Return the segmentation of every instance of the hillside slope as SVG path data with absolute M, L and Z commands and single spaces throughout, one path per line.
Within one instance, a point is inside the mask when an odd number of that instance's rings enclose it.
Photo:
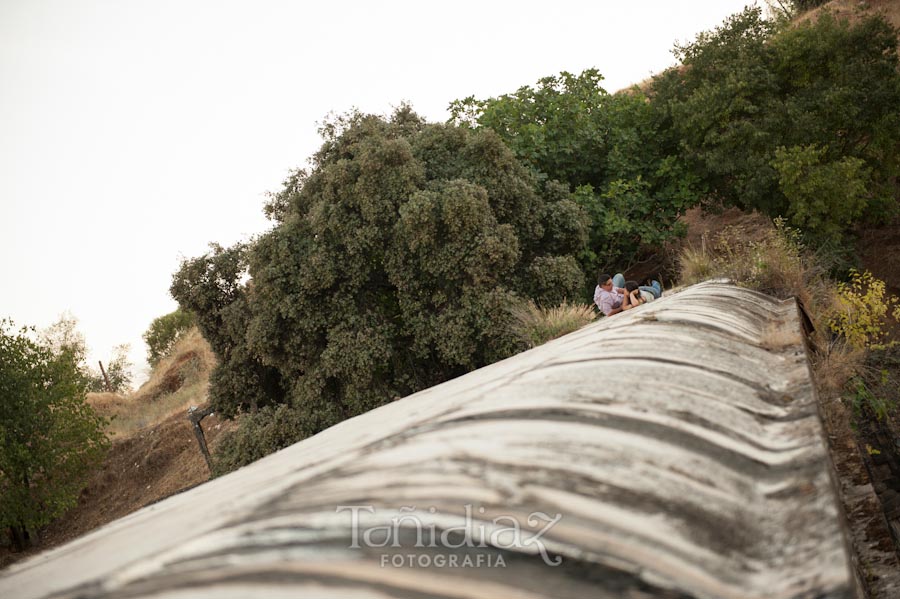
M 75 508 L 40 532 L 40 545 L 27 552 L 14 555 L 7 547 L 0 548 L 0 567 L 74 539 L 96 528 L 173 494 L 207 481 L 209 472 L 185 413 L 189 406 L 205 404 L 209 374 L 215 363 L 214 354 L 196 328 L 177 342 L 170 356 L 161 361 L 147 382 L 129 397 L 109 393 L 89 394 L 88 401 L 96 410 L 111 420 L 108 429 L 113 444 L 100 469 L 91 477 Z M 202 424 L 210 447 L 214 449 L 220 433 L 236 426 L 233 422 L 222 423 L 213 415 L 203 420 Z
M 840 19 L 846 19 L 853 21 L 861 16 L 879 12 L 895 27 L 900 27 L 900 3 L 896 0 L 832 0 L 827 3 L 800 16 L 796 21 L 803 22 L 817 18 L 820 13 L 826 10 L 831 12 Z

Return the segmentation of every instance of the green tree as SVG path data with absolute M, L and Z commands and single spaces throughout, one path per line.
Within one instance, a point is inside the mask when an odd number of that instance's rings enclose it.
M 479 367 L 517 351 L 521 346 L 509 327 L 512 307 L 525 297 L 548 303 L 576 294 L 582 277 L 575 256 L 585 242 L 587 217 L 566 191 L 543 195 L 535 178 L 492 131 L 426 123 L 407 107 L 402 107 L 389 119 L 355 113 L 331 121 L 322 128 L 324 144 L 312 160 L 309 172 L 296 171 L 271 199 L 266 210 L 277 226 L 250 245 L 224 250 L 185 262 L 173 280 L 172 293 L 182 307 L 196 313 L 199 326 L 220 358 L 219 376 L 212 381 L 211 398 L 219 411 L 234 413 L 258 392 L 257 405 L 286 404 L 299 413 L 297 437 L 305 436 L 383 403 Z M 272 387 L 256 384 L 252 372 L 271 375 Z
M 598 268 L 624 269 L 646 246 L 656 246 L 680 232 L 677 217 L 697 202 L 696 179 L 665 154 L 659 143 L 653 112 L 642 92 L 636 90 L 610 95 L 601 86 L 602 77 L 596 69 L 589 69 L 577 76 L 567 72 L 540 79 L 536 87 L 524 86 L 513 93 L 483 100 L 471 97 L 451 103 L 451 121 L 471 127 L 482 127 L 494 130 L 522 161 L 531 167 L 545 184 L 545 193 L 553 193 L 552 182 L 556 181 L 575 193 L 574 198 L 591 218 L 589 242 L 579 255 L 581 266 L 592 282 Z
M 152 368 L 164 357 L 168 354 L 180 337 L 196 325 L 195 316 L 190 312 L 179 308 L 174 311 L 153 320 L 147 330 L 143 335 L 143 339 L 148 347 L 148 362 Z
M 74 361 L 78 364 L 80 369 L 87 374 L 86 360 L 88 351 L 85 337 L 78 329 L 78 320 L 70 312 L 64 312 L 59 317 L 56 322 L 38 331 L 38 343 L 48 349 L 54 354 L 68 353 Z
M 450 108 L 452 122 L 473 127 L 487 127 L 495 131 L 519 158 L 545 177 L 569 184 L 571 188 L 586 184 L 599 189 L 609 177 L 610 153 L 616 151 L 617 142 L 625 141 L 628 136 L 612 130 L 613 103 L 629 103 L 628 97 L 611 96 L 601 87 L 602 75 L 594 68 L 577 75 L 566 72 L 540 79 L 535 87 L 523 86 L 513 93 L 483 100 L 470 97 L 452 102 Z
M 773 165 L 779 176 L 779 185 L 788 203 L 788 214 L 793 225 L 803 228 L 823 240 L 838 240 L 843 230 L 847 229 L 862 213 L 866 206 L 866 195 L 869 172 L 862 159 L 847 156 L 838 161 L 826 161 L 826 149 L 812 146 L 776 149 Z
M 51 349 L 32 340 L 25 329 L 15 333 L 11 323 L 5 320 L 0 323 L 0 421 L 0 525 L 10 531 L 13 543 L 21 550 L 30 543 L 29 532 L 50 522 L 75 504 L 88 475 L 104 454 L 108 441 L 103 431 L 105 422 L 84 402 L 88 382 L 79 366 L 76 353 L 69 347 Z
M 219 360 L 210 377 L 210 401 L 216 412 L 225 416 L 232 416 L 245 409 L 255 412 L 262 406 L 285 402 L 284 385 L 277 370 L 263 363 L 247 343 L 246 335 L 250 320 L 249 299 L 252 289 L 242 282 L 247 274 L 247 246 L 241 243 L 228 249 L 211 243 L 211 251 L 201 257 L 184 261 L 173 277 L 170 293 L 179 303 L 182 309 L 195 315 L 198 327 Z
M 851 25 L 825 12 L 816 20 L 788 27 L 762 18 L 760 8 L 749 8 L 727 19 L 720 28 L 699 35 L 694 42 L 675 48 L 683 65 L 655 78 L 650 96 L 665 150 L 707 187 L 713 199 L 748 210 L 755 209 L 771 216 L 786 216 L 812 234 L 831 237 L 847 231 L 861 219 L 879 220 L 896 212 L 898 201 L 896 182 L 900 169 L 900 83 L 897 54 L 897 31 L 879 17 L 869 17 Z M 838 178 L 846 175 L 854 177 L 850 187 L 852 208 L 832 211 L 835 201 L 815 208 L 809 194 L 823 192 L 836 198 Z

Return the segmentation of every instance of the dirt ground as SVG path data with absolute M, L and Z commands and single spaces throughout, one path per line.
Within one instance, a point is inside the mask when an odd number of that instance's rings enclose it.
M 209 472 L 186 412 L 188 405 L 202 406 L 205 402 L 209 374 L 215 364 L 215 356 L 198 331 L 192 330 L 183 335 L 174 348 L 170 356 L 160 361 L 147 382 L 133 394 L 121 395 L 110 393 L 88 394 L 88 403 L 109 421 L 107 431 L 113 440 L 108 454 L 81 494 L 75 507 L 38 533 L 39 542 L 29 551 L 15 554 L 8 545 L 0 545 L 0 568 L 30 556 L 70 541 L 116 519 L 208 480 Z M 220 421 L 214 414 L 201 421 L 210 450 L 214 451 L 222 433 L 237 426 L 234 421 Z
M 99 471 L 94 474 L 79 498 L 78 505 L 61 518 L 40 532 L 40 545 L 24 553 L 12 553 L 8 547 L 0 547 L 0 567 L 70 541 L 92 530 L 155 502 L 204 482 L 209 479 L 209 472 L 189 422 L 184 414 L 175 414 L 157 424 L 148 427 L 128 438 L 113 441 L 111 448 Z M 202 424 L 208 442 L 213 450 L 221 432 L 234 426 L 233 422 L 221 422 L 213 415 L 203 419 Z

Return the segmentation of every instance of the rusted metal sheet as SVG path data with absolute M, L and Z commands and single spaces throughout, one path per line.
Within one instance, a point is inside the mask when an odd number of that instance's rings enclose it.
M 354 418 L 232 474 L 145 509 L 70 544 L 14 567 L 0 579 L 0 597 L 524 597 L 722 597 L 726 598 L 855 597 L 856 593 L 796 306 L 720 282 L 710 282 L 598 322 L 558 340 Z

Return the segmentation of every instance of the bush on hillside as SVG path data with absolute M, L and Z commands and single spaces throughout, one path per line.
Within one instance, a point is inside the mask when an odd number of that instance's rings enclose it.
M 195 319 L 192 313 L 179 308 L 174 311 L 153 320 L 147 330 L 143 335 L 143 339 L 148 347 L 148 363 L 154 368 L 160 360 L 167 355 L 178 340 L 195 325 Z
M 740 227 L 728 227 L 711 237 L 705 237 L 702 246 L 685 248 L 680 255 L 680 282 L 686 286 L 712 278 L 727 278 L 740 285 L 783 299 L 798 297 L 811 312 L 822 315 L 833 303 L 830 283 L 826 275 L 827 271 L 818 259 L 804 245 L 797 230 L 787 226 L 783 219 L 776 219 L 773 225 L 751 235 Z
M 254 412 L 260 407 L 285 402 L 285 393 L 280 375 L 275 368 L 263 364 L 249 346 L 246 338 L 250 315 L 248 297 L 250 286 L 242 282 L 247 270 L 247 245 L 239 244 L 227 249 L 211 243 L 211 251 L 203 256 L 183 262 L 179 270 L 174 276 L 170 292 L 182 307 L 195 315 L 197 326 L 217 357 L 217 364 L 210 374 L 210 402 L 219 414 L 231 416 L 246 408 Z
M 247 415 L 241 422 L 239 428 L 224 434 L 213 456 L 212 475 L 217 477 L 249 464 L 279 450 L 287 447 L 317 432 L 313 423 L 302 410 L 283 404 L 276 406 L 266 406 L 254 414 Z
M 603 78 L 595 68 L 576 75 L 566 72 L 538 80 L 537 87 L 523 86 L 513 93 L 483 100 L 470 97 L 451 103 L 451 122 L 470 127 L 488 128 L 496 132 L 518 157 L 534 171 L 550 192 L 560 185 L 565 192 L 574 190 L 576 202 L 591 216 L 590 238 L 586 247 L 579 257 L 583 271 L 588 274 L 584 295 L 589 296 L 598 269 L 624 270 L 645 247 L 657 247 L 683 232 L 677 218 L 698 201 L 699 193 L 693 178 L 663 152 L 651 107 L 640 91 L 610 95 L 600 85 Z
M 845 397 L 849 400 L 857 426 L 872 421 L 882 421 L 895 414 L 900 404 L 900 342 L 870 348 L 858 370 L 847 386 Z
M 870 176 L 863 160 L 848 156 L 836 161 L 828 161 L 825 157 L 825 150 L 812 145 L 803 147 L 777 148 L 772 164 L 778 175 L 780 188 L 787 202 L 787 214 L 791 222 L 823 240 L 839 240 L 847 223 L 855 223 L 865 210 L 866 204 L 867 182 Z
M 595 320 L 596 312 L 593 305 L 563 302 L 558 305 L 547 307 L 541 306 L 532 301 L 520 303 L 513 311 L 515 317 L 514 330 L 526 347 L 532 348 L 577 330 Z
M 714 31 L 700 34 L 694 42 L 675 49 L 684 66 L 672 69 L 654 79 L 650 96 L 660 132 L 666 133 L 661 142 L 676 162 L 699 179 L 715 200 L 747 210 L 756 209 L 772 217 L 782 216 L 814 237 L 834 240 L 862 219 L 879 220 L 896 213 L 898 206 L 897 176 L 900 172 L 900 85 L 897 51 L 897 31 L 880 17 L 870 17 L 852 25 L 825 13 L 816 20 L 789 27 L 762 18 L 760 8 L 750 8 L 732 17 Z
M 838 282 L 836 286 L 837 300 L 833 309 L 828 316 L 828 325 L 831 330 L 845 339 L 851 346 L 871 349 L 881 347 L 887 336 L 887 324 L 889 319 L 900 320 L 900 300 L 886 292 L 886 284 L 867 271 L 861 273 L 853 270 L 848 282 Z
M 182 307 L 197 315 L 198 324 L 221 361 L 211 380 L 211 399 L 216 411 L 228 415 L 249 408 L 285 404 L 301 415 L 297 425 L 305 436 L 381 404 L 495 361 L 522 349 L 512 331 L 510 307 L 521 297 L 547 302 L 574 296 L 581 279 L 575 255 L 584 248 L 587 218 L 567 192 L 543 195 L 537 182 L 493 132 L 448 125 L 427 124 L 404 106 L 389 119 L 353 113 L 323 126 L 324 145 L 313 158 L 310 172 L 297 171 L 265 208 L 276 226 L 252 244 L 226 249 L 215 247 L 210 254 L 185 262 L 174 278 L 172 292 Z

